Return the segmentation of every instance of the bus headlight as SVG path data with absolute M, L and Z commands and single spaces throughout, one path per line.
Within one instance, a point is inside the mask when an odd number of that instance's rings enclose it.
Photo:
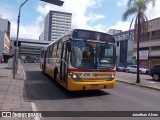
M 75 73 L 69 73 L 73 80 L 78 81 L 78 82 L 82 81 L 80 77 Z
M 107 76 L 106 79 L 108 81 L 110 81 L 114 79 L 115 77 L 115 75 L 110 75 L 112 76 Z

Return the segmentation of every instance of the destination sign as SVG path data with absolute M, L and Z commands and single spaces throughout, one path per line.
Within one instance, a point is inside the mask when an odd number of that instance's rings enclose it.
M 114 37 L 111 35 L 99 32 L 86 30 L 74 30 L 73 33 L 72 37 L 76 39 L 85 39 L 94 40 L 108 42 L 113 42 L 114 44 L 115 40 Z

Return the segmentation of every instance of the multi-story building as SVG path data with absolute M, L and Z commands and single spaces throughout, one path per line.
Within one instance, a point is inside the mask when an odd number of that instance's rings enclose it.
M 39 37 L 39 40 L 42 41 L 44 40 L 44 32 L 43 30 Z
M 0 30 L 5 32 L 8 36 L 10 39 L 10 31 L 11 23 L 6 19 L 0 19 Z
M 7 61 L 9 57 L 9 52 L 10 40 L 7 34 L 6 33 L 6 32 L 0 30 L 0 61 L 1 63 L 3 59 L 4 62 L 8 62 Z
M 134 41 L 134 30 L 130 30 L 130 31 L 121 32 L 117 34 L 114 34 L 115 39 L 116 43 L 116 50 L 117 60 L 117 64 L 123 64 L 127 65 L 128 64 L 132 64 L 134 63 L 133 58 Z
M 160 16 L 159 18 L 153 19 L 149 21 L 148 22 L 148 31 L 142 35 L 141 39 L 139 41 L 140 59 L 140 66 L 149 68 L 150 69 L 153 65 L 158 64 L 160 64 Z M 135 33 L 134 46 L 134 55 L 136 59 L 137 49 L 137 33 Z
M 45 19 L 44 32 L 44 40 L 49 41 L 53 41 L 65 34 L 65 33 L 71 29 L 71 24 L 72 14 L 70 13 L 55 11 L 49 11 L 49 12 Z

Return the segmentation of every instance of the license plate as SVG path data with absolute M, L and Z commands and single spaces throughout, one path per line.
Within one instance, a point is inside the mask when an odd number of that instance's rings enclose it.
M 99 84 L 92 84 L 91 87 L 97 88 L 98 86 L 99 88 Z

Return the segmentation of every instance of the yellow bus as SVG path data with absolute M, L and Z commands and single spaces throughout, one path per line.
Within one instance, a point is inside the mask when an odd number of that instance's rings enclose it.
M 96 31 L 93 31 L 81 29 L 73 29 L 67 34 L 60 38 L 54 41 L 44 48 L 42 49 L 41 53 L 40 62 L 40 66 L 43 72 L 47 74 L 55 80 L 55 82 L 59 85 L 61 85 L 70 91 L 83 90 L 109 89 L 110 89 L 114 88 L 115 84 L 115 74 L 116 70 L 115 68 L 116 58 L 116 54 L 115 41 L 114 36 L 104 33 Z

